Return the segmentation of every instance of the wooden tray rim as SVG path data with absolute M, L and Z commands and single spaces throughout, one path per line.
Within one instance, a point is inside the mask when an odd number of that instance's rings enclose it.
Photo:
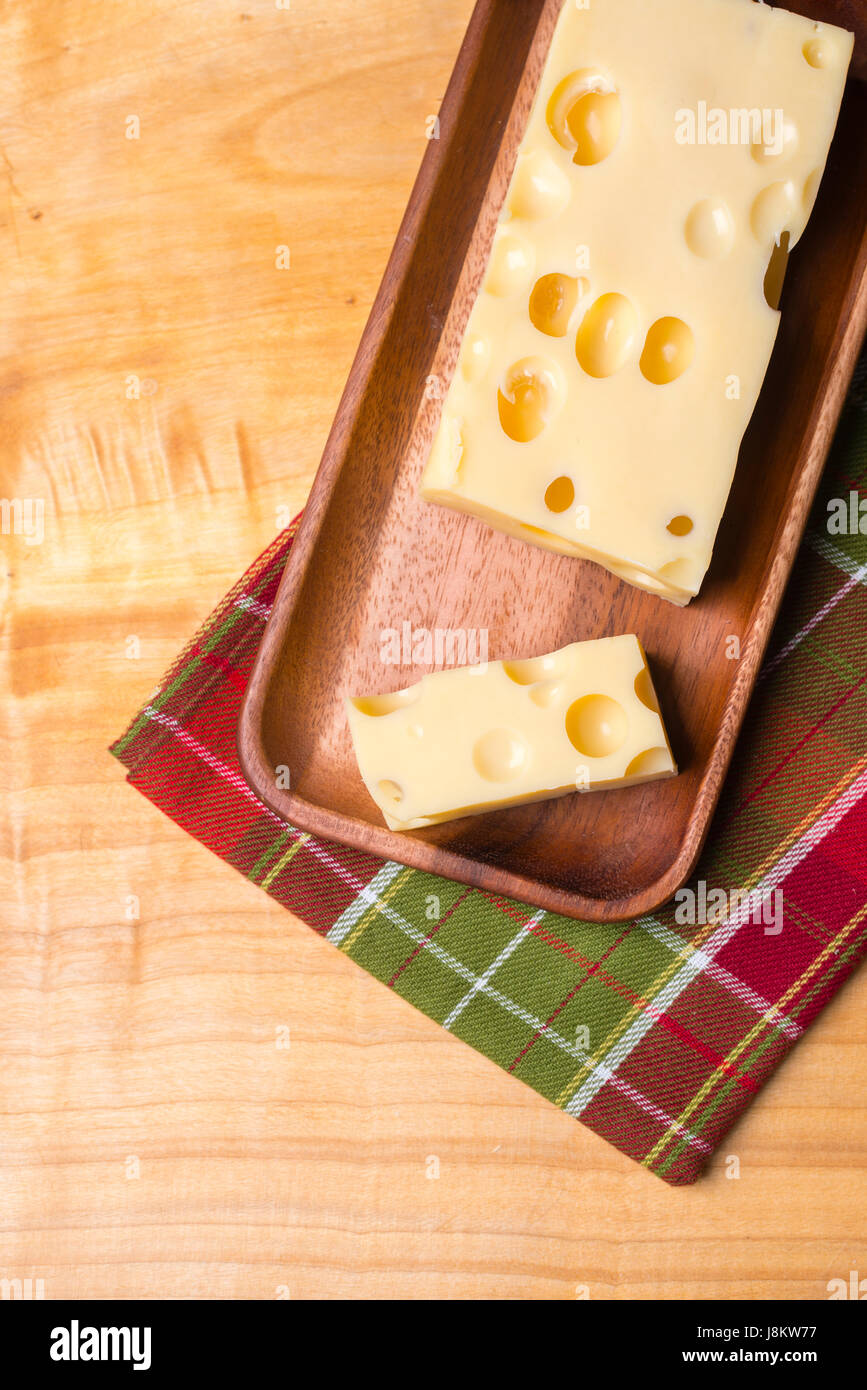
M 792 507 L 781 517 L 744 634 L 739 665 L 721 717 L 721 731 L 698 787 L 688 828 L 677 855 L 665 873 L 638 891 L 616 898 L 602 898 L 558 888 L 504 868 L 462 856 L 446 848 L 325 807 L 277 786 L 262 742 L 262 716 L 271 661 L 277 657 L 342 466 L 345 442 L 363 408 L 365 392 L 377 354 L 410 269 L 414 237 L 436 193 L 438 172 L 445 161 L 446 140 L 429 142 L 345 386 L 312 485 L 244 695 L 236 736 L 241 771 L 256 796 L 276 815 L 301 830 L 397 862 L 559 914 L 595 922 L 627 920 L 651 913 L 669 900 L 690 875 L 703 846 L 780 603 L 802 537 L 867 325 L 867 225 L 848 283 L 846 307 L 839 320 L 834 351 L 828 356 L 803 436 L 809 442 L 802 468 L 791 478 L 798 491 Z M 440 109 L 442 129 L 454 130 L 464 94 L 473 78 L 477 33 L 482 33 L 497 0 L 477 0 Z

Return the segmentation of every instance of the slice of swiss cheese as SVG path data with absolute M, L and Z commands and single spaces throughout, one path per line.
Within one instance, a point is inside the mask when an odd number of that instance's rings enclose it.
M 492 245 L 488 267 L 469 320 L 422 485 L 424 497 L 471 513 L 513 535 L 555 550 L 593 559 L 631 583 L 683 605 L 700 591 L 732 480 L 740 443 L 756 402 L 776 336 L 780 314 L 765 299 L 764 281 L 776 244 L 796 244 L 810 216 L 834 131 L 854 39 L 846 31 L 747 0 L 597 0 L 585 9 L 565 0 Z
M 674 775 L 676 771 L 643 651 L 634 635 L 577 642 L 546 656 L 444 670 L 429 674 L 409 688 L 390 694 L 350 698 L 345 702 L 354 749 L 363 781 L 391 829 L 404 831 L 500 807 L 606 787 L 624 786 Z

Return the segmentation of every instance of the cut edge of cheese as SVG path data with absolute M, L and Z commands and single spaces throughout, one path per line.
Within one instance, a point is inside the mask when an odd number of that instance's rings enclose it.
M 551 531 L 515 520 L 507 514 L 468 499 L 457 502 L 449 490 L 438 485 L 432 464 L 419 491 L 426 501 L 459 510 L 516 539 L 556 553 L 596 563 L 631 585 L 663 598 L 678 606 L 685 606 L 697 595 L 706 572 L 687 559 L 669 561 L 658 573 L 651 572 L 637 562 L 631 564 L 578 542 L 571 542 Z M 675 575 L 683 581 L 679 585 L 672 582 Z

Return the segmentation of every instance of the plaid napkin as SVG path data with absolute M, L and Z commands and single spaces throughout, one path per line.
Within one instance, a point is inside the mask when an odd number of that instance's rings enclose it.
M 689 898 L 634 921 L 601 926 L 559 917 L 312 837 L 281 821 L 258 801 L 240 774 L 234 742 L 241 697 L 298 523 L 291 524 L 241 578 L 174 664 L 150 701 L 111 750 L 128 769 L 130 782 L 181 826 L 415 1006 L 672 1185 L 692 1182 L 735 1120 L 855 967 L 867 947 L 867 658 L 867 539 L 858 530 L 858 490 L 867 469 L 867 356 L 859 365 L 829 465 L 739 743 L 724 794 Z

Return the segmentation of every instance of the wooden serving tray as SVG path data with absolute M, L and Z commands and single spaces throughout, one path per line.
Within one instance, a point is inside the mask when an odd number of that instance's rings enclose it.
M 850 78 L 832 151 L 811 223 L 791 259 L 782 301 L 782 324 L 761 398 L 743 444 L 733 488 L 700 597 L 683 610 L 628 586 L 592 563 L 561 557 L 502 535 L 474 519 L 419 500 L 417 488 L 447 385 L 563 0 L 478 0 L 440 114 L 440 138 L 430 143 L 337 413 L 250 681 L 239 725 L 239 752 L 245 776 L 260 799 L 298 828 L 567 915 L 599 921 L 624 919 L 657 908 L 687 879 L 702 845 L 809 510 L 867 321 L 867 86 Z M 343 705 L 346 694 L 384 692 L 411 684 L 429 667 L 383 665 L 380 633 L 406 623 L 426 629 L 488 629 L 490 659 L 532 656 L 581 639 L 636 632 L 645 646 L 681 773 L 674 779 L 617 791 L 577 794 L 399 834 L 387 830 L 357 771 Z M 855 68 L 864 72 L 865 28 L 849 0 L 802 1 L 789 8 L 859 26 Z M 290 790 L 277 787 L 279 765 L 289 767 Z M 725 655 L 732 635 L 740 638 L 740 660 Z

